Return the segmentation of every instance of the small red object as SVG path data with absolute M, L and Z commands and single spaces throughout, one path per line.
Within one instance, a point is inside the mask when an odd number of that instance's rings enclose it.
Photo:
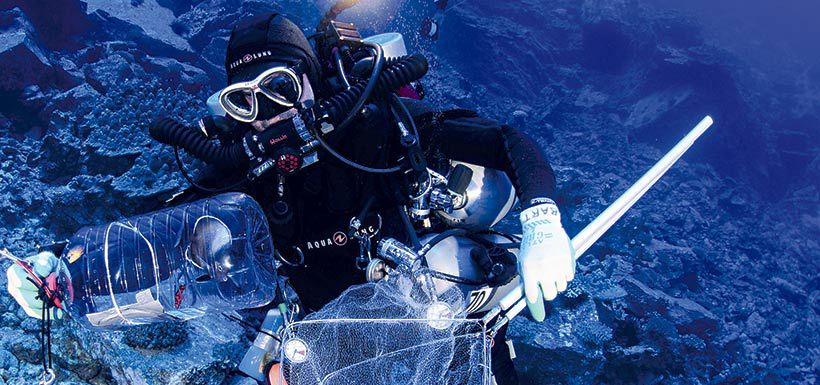
M 53 272 L 45 278 L 45 288 L 47 288 L 46 292 L 49 297 L 52 301 L 54 305 L 61 309 L 62 309 L 62 302 L 57 294 L 59 290 L 57 282 L 57 274 Z
M 396 90 L 396 94 L 401 97 L 404 97 L 417 100 L 421 100 L 421 96 L 418 93 L 415 88 L 408 84 L 401 87 Z
M 176 309 L 179 309 L 184 298 L 184 293 L 186 286 L 185 284 L 181 284 L 175 294 L 174 300 L 174 304 Z
M 279 156 L 276 160 L 276 166 L 278 170 L 285 174 L 291 174 L 299 170 L 301 166 L 301 159 L 298 155 L 290 153 L 284 153 Z

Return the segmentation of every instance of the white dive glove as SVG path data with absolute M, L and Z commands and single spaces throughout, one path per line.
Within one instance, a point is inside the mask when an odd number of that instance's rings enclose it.
M 7 269 L 8 285 L 8 290 L 11 295 L 16 301 L 25 311 L 30 316 L 42 320 L 43 300 L 38 297 L 40 290 L 36 284 L 28 279 L 29 275 L 24 268 L 15 263 Z M 30 264 L 33 272 L 43 280 L 52 273 L 56 272 L 61 262 L 52 252 L 43 252 L 25 259 L 24 261 Z M 51 307 L 51 319 L 57 319 L 62 318 L 62 311 L 55 307 Z
M 536 321 L 543 321 L 545 317 L 544 300 L 553 300 L 559 292 L 566 290 L 568 282 L 574 278 L 575 272 L 575 251 L 566 232 L 562 227 L 560 213 L 555 203 L 547 199 L 544 203 L 536 205 L 522 211 L 520 216 L 523 232 L 523 237 L 518 258 L 518 268 L 529 310 Z

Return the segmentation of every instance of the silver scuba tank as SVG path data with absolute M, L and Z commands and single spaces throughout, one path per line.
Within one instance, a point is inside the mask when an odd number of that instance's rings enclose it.
M 436 211 L 437 215 L 447 226 L 466 229 L 470 231 L 481 231 L 488 230 L 506 216 L 517 202 L 515 190 L 508 176 L 502 171 L 463 162 L 451 161 L 452 168 L 460 164 L 471 169 L 473 173 L 460 207 L 448 212 L 442 210 Z
M 391 32 L 389 33 L 384 33 L 370 36 L 363 39 L 365 41 L 378 44 L 382 47 L 384 58 L 399 58 L 407 55 L 407 51 L 402 34 L 395 32 Z
M 487 274 L 471 255 L 472 249 L 482 246 L 477 242 L 464 235 L 452 235 L 430 246 L 424 255 L 428 267 L 433 273 L 433 280 L 437 293 L 443 293 L 455 286 L 463 293 L 468 304 L 466 309 L 467 313 L 478 313 L 490 310 L 497 305 L 501 299 L 518 285 L 518 278 L 517 273 L 505 283 L 494 287 L 487 282 Z M 516 259 L 519 251 L 517 247 L 518 240 L 512 237 L 499 234 L 481 234 L 475 236 L 507 249 Z M 439 234 L 429 234 L 420 239 L 422 244 L 426 244 Z M 447 276 L 460 278 L 461 283 L 447 278 Z

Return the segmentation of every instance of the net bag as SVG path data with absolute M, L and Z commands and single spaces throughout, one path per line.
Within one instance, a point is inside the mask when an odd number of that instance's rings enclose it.
M 491 341 L 487 336 L 485 327 L 480 320 L 463 318 L 464 299 L 459 290 L 430 295 L 435 291 L 425 290 L 420 282 L 429 280 L 429 275 L 416 273 L 413 278 L 405 275 L 352 287 L 322 309 L 300 321 L 289 324 L 284 330 L 281 347 L 282 369 L 280 376 L 290 385 L 395 384 L 430 385 L 436 384 L 481 385 L 490 384 L 489 355 Z

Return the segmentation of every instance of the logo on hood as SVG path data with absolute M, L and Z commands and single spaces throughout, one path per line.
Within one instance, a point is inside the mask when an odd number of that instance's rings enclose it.
M 267 57 L 272 55 L 272 53 L 269 49 L 264 51 L 261 51 L 244 55 L 242 58 L 234 61 L 229 64 L 229 69 L 234 69 L 241 65 L 247 64 L 253 61 L 258 59 Z

